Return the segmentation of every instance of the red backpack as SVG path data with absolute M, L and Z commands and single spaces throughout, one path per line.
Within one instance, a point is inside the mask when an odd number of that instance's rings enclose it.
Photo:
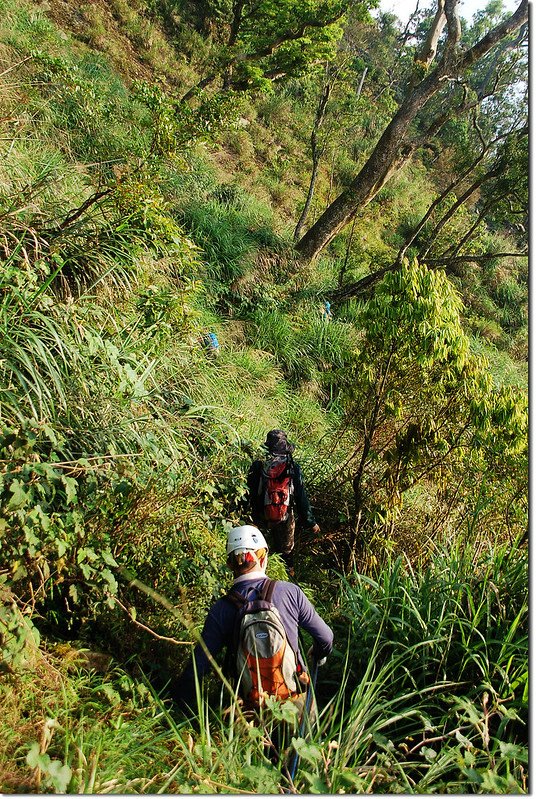
M 289 456 L 276 456 L 264 464 L 260 490 L 264 492 L 264 516 L 267 521 L 276 523 L 286 521 L 288 517 L 294 491 L 292 476 L 292 462 Z

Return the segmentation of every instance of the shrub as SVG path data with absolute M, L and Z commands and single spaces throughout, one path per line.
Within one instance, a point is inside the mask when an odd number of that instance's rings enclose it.
M 17 429 L 5 429 L 0 437 L 0 459 L 2 463 L 2 484 L 0 496 L 0 529 L 2 542 L 0 569 L 10 574 L 10 584 L 26 602 L 43 603 L 48 592 L 64 583 L 70 600 L 76 606 L 90 585 L 98 588 L 98 596 L 104 590 L 114 594 L 118 585 L 109 567 L 117 565 L 111 553 L 109 536 L 99 534 L 98 516 L 105 511 L 102 497 L 104 486 L 108 487 L 108 512 L 115 505 L 114 513 L 120 514 L 121 497 L 129 482 L 117 474 L 111 475 L 104 461 L 99 471 L 83 458 L 77 464 L 61 462 L 61 448 L 63 443 L 49 426 L 29 421 Z M 92 533 L 84 521 L 90 515 L 94 516 Z

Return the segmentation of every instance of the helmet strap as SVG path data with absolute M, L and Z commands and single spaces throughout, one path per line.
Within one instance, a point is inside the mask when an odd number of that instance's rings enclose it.
M 238 556 L 231 553 L 227 559 L 227 564 L 235 576 L 243 575 L 255 570 L 261 570 L 265 571 L 267 564 L 267 558 L 268 552 L 263 548 L 255 552 L 246 552 Z M 265 552 L 259 558 L 258 552 Z

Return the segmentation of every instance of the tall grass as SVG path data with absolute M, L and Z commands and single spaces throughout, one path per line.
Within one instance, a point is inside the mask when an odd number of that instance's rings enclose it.
M 385 566 L 374 580 L 355 573 L 343 582 L 337 608 L 331 611 L 337 647 L 321 672 L 316 691 L 321 715 L 300 737 L 293 707 L 269 705 L 255 724 L 247 723 L 235 701 L 212 680 L 205 686 L 209 694 L 200 694 L 196 724 L 175 713 L 147 684 L 113 671 L 104 676 L 76 670 L 61 690 L 51 686 L 29 712 L 36 730 L 49 718 L 54 720 L 46 749 L 50 761 L 29 758 L 29 764 L 40 763 L 42 785 L 53 787 L 61 765 L 68 768 L 68 789 L 75 792 L 228 793 L 409 793 L 523 793 L 527 791 L 527 696 L 528 610 L 526 592 L 526 552 L 501 550 L 480 556 L 460 548 L 440 550 L 425 569 L 410 569 L 399 560 Z M 18 785 L 28 785 L 38 772 L 25 770 L 25 753 L 33 750 L 31 726 L 16 757 Z M 288 723 L 286 741 L 272 762 L 266 745 L 283 719 Z M 301 755 L 296 775 L 290 781 L 287 768 L 294 751 Z M 27 682 L 21 698 L 29 703 L 31 694 Z
M 528 612 L 526 551 L 506 547 L 477 556 L 461 541 L 453 548 L 439 549 L 425 569 L 411 569 L 399 559 L 386 566 L 374 580 L 355 573 L 344 585 L 341 612 L 349 625 L 341 628 L 349 637 L 348 686 L 355 685 L 350 695 L 340 692 L 325 714 L 327 737 L 339 732 L 337 758 L 343 767 L 371 765 L 362 776 L 372 769 L 379 779 L 397 783 L 399 791 L 414 792 L 478 790 L 487 788 L 497 792 L 526 789 L 527 704 Z M 389 774 L 384 761 L 396 761 L 396 768 Z M 360 723 L 364 709 L 369 716 L 366 725 Z M 340 725 L 340 713 L 347 706 L 346 719 Z M 356 743 L 368 743 L 360 752 Z
M 151 792 L 260 793 L 455 793 L 525 793 L 527 789 L 527 696 L 528 610 L 526 594 L 526 553 L 520 550 L 504 550 L 479 556 L 462 548 L 439 550 L 425 569 L 411 570 L 399 560 L 386 565 L 374 580 L 355 573 L 344 583 L 336 618 L 332 619 L 336 632 L 336 649 L 321 672 L 316 694 L 321 709 L 318 722 L 307 727 L 304 739 L 298 732 L 292 707 L 268 706 L 256 724 L 244 723 L 240 709 L 226 691 L 220 692 L 217 681 L 208 682 L 208 694 L 200 690 L 196 724 L 178 715 L 155 694 L 149 728 L 146 711 L 137 717 L 139 746 L 123 749 L 121 740 L 126 719 L 106 730 L 106 744 L 95 748 L 104 754 L 88 784 L 78 777 L 78 789 L 111 787 L 108 754 L 113 751 L 118 767 L 113 787 L 116 792 L 151 788 Z M 80 749 L 87 755 L 90 738 L 80 738 L 84 715 L 70 733 L 75 740 L 63 745 L 66 763 L 80 762 Z M 267 744 L 282 719 L 289 724 L 286 743 L 272 763 Z M 110 717 L 123 716 L 116 690 L 111 685 L 106 695 L 117 703 Z M 291 782 L 287 768 L 294 751 L 301 756 L 296 774 Z
M 15 682 L 0 687 L 4 712 L 1 723 L 3 733 L 0 748 L 0 785 L 5 792 L 102 794 L 119 792 L 134 793 L 150 793 L 153 782 L 162 783 L 164 774 L 174 767 L 173 746 L 168 730 L 162 723 L 163 713 L 157 704 L 150 700 L 150 693 L 142 683 L 134 680 L 124 671 L 97 672 L 89 666 L 89 657 L 67 645 L 38 658 L 33 664 L 41 675 L 38 687 L 30 677 L 30 672 L 20 673 Z M 19 731 L 17 735 L 9 734 L 10 729 Z
M 273 229 L 273 221 L 268 208 L 262 206 L 252 198 L 248 198 L 239 192 L 235 195 L 230 186 L 228 199 L 222 191 L 219 200 L 211 199 L 200 202 L 190 202 L 180 211 L 180 219 L 185 228 L 202 251 L 206 266 L 206 278 L 217 294 L 227 291 L 232 284 L 243 276 L 254 260 L 255 253 L 261 248 L 266 247 L 277 250 L 281 248 L 281 242 Z
M 337 371 L 352 362 L 355 346 L 355 334 L 349 326 L 343 323 L 335 322 L 325 323 L 321 317 L 319 309 L 308 307 L 297 309 L 295 316 L 278 309 L 260 309 L 251 314 L 248 330 L 249 341 L 257 348 L 272 353 L 276 361 L 291 384 L 295 385 L 303 381 L 318 381 L 329 387 L 336 379 Z

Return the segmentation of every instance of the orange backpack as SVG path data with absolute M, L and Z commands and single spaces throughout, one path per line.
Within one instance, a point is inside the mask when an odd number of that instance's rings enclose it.
M 285 628 L 278 610 L 272 603 L 271 599 L 276 582 L 267 577 L 257 596 L 252 599 L 248 599 L 235 590 L 228 593 L 227 598 L 238 608 L 234 637 L 235 674 L 240 694 L 248 707 L 259 707 L 268 695 L 284 701 L 300 692 L 300 684 L 297 677 L 298 666 L 296 655 L 288 641 Z

